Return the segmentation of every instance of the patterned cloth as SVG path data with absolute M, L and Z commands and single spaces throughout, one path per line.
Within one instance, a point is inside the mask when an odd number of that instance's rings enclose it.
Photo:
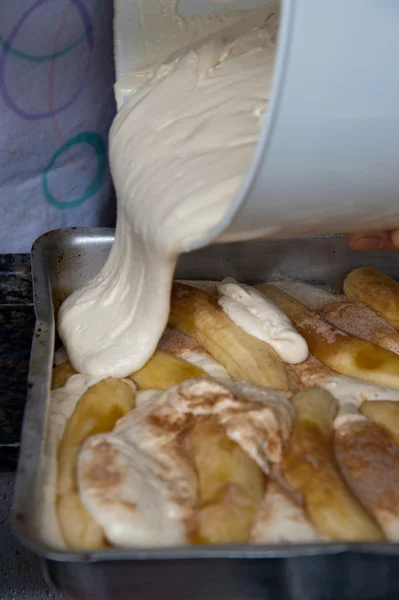
M 114 224 L 114 213 L 107 157 L 108 130 L 115 112 L 112 27 L 113 3 L 109 0 L 4 0 L 0 4 L 0 253 L 28 252 L 34 240 L 47 230 L 70 226 L 106 226 Z

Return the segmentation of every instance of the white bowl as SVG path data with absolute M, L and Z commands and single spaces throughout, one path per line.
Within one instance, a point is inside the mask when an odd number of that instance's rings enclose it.
M 283 0 L 276 64 L 269 110 L 250 168 L 231 209 L 222 222 L 197 247 L 215 241 L 232 241 L 266 236 L 279 237 L 399 228 L 399 81 L 397 64 L 399 55 L 399 2 L 395 0 L 334 0 Z M 186 17 L 178 16 L 172 0 L 116 0 L 115 36 L 117 77 L 116 94 L 119 106 L 135 82 L 130 71 L 161 60 L 171 53 L 211 32 L 236 22 L 243 14 L 239 9 L 259 6 L 260 2 L 213 0 L 180 0 L 178 8 Z

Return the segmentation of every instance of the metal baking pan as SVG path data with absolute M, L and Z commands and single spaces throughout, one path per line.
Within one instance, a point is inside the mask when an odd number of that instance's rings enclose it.
M 14 528 L 19 539 L 42 558 L 44 572 L 48 580 L 68 598 L 83 600 L 230 600 L 386 600 L 399 598 L 399 544 L 333 543 L 328 544 L 161 548 L 83 552 L 56 551 L 43 543 L 35 526 L 36 495 L 41 486 L 43 466 L 42 454 L 46 431 L 46 422 L 54 348 L 56 336 L 54 312 L 65 295 L 90 281 L 101 268 L 109 252 L 113 239 L 113 231 L 104 229 L 75 229 L 53 231 L 41 237 L 33 246 L 32 257 L 35 308 L 37 317 L 30 365 L 28 398 L 25 413 L 14 503 Z M 243 282 L 255 283 L 267 280 L 291 278 L 338 288 L 349 271 L 361 265 L 371 265 L 399 278 L 399 255 L 378 253 L 357 253 L 350 250 L 341 236 L 289 240 L 244 242 L 239 244 L 213 246 L 182 257 L 177 270 L 178 278 L 217 280 L 230 275 Z

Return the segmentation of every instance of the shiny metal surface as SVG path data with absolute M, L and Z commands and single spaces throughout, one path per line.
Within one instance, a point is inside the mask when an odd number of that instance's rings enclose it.
M 54 310 L 65 295 L 88 282 L 97 274 L 107 257 L 113 240 L 113 230 L 67 229 L 48 233 L 37 241 L 32 251 L 34 298 L 37 320 L 32 348 L 28 393 L 14 503 L 14 528 L 19 539 L 42 558 L 46 577 L 69 598 L 104 600 L 155 600 L 172 598 L 176 600 L 255 600 L 269 598 L 312 600 L 373 600 L 399 597 L 399 544 L 332 544 L 208 547 L 192 547 L 97 551 L 80 553 L 55 551 L 44 544 L 35 528 L 36 497 L 42 481 L 42 449 L 46 434 L 46 424 L 55 336 Z M 390 275 L 399 277 L 399 256 L 391 254 L 352 252 L 341 237 L 326 237 L 279 241 L 255 241 L 232 245 L 213 246 L 182 257 L 177 268 L 177 277 L 191 279 L 218 279 L 231 275 L 244 282 L 252 283 L 275 279 L 297 279 L 337 288 L 351 269 L 366 264 L 380 268 Z

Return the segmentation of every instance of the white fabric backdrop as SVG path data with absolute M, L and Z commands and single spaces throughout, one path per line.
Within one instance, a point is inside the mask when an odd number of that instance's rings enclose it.
M 105 226 L 113 224 L 114 214 L 107 156 L 108 131 L 115 111 L 113 88 L 114 77 L 112 32 L 113 4 L 111 0 L 20 0 L 0 2 L 0 253 L 29 252 L 33 241 L 41 234 L 52 229 L 69 226 Z

